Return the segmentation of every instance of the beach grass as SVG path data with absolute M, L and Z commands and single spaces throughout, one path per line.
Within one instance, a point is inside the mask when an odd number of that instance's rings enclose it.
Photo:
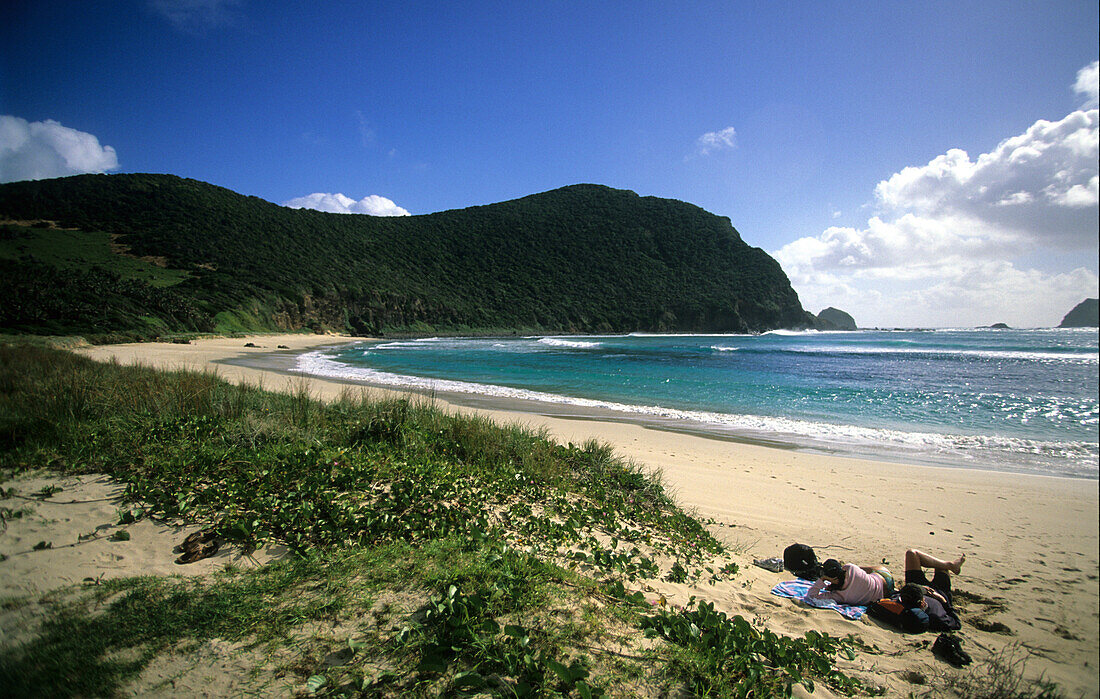
M 48 604 L 37 637 L 0 654 L 0 683 L 26 696 L 109 695 L 126 691 L 157 658 L 190 653 L 212 639 L 232 643 L 254 660 L 254 683 L 330 695 L 423 695 L 479 693 L 506 696 L 633 694 L 641 687 L 727 696 L 789 695 L 796 684 L 824 683 L 845 694 L 861 691 L 860 683 L 835 669 L 835 658 L 851 652 L 853 641 L 810 632 L 801 638 L 781 637 L 701 603 L 682 609 L 652 606 L 641 590 L 647 579 L 710 585 L 736 576 L 736 564 L 700 520 L 676 505 L 659 480 L 617 457 L 603 443 L 556 444 L 540 432 L 440 410 L 428 402 L 366 399 L 350 391 L 328 404 L 313 399 L 305 381 L 287 394 L 227 383 L 213 373 L 171 372 L 100 363 L 46 347 L 4 345 L 0 347 L 0 466 L 9 474 L 44 468 L 66 473 L 107 473 L 126 487 L 118 521 L 144 519 L 192 522 L 243 550 L 285 545 L 291 556 L 258 569 L 234 569 L 195 579 L 142 577 L 95 581 Z

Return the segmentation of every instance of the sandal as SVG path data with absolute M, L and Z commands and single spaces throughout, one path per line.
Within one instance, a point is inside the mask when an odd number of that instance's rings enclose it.
M 181 565 L 191 563 L 214 555 L 218 550 L 220 545 L 214 533 L 208 530 L 192 533 L 174 550 L 183 554 L 176 559 L 175 563 Z

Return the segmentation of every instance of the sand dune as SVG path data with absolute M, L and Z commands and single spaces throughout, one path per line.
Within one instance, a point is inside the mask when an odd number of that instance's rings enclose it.
M 964 551 L 969 557 L 955 588 L 964 592 L 962 637 L 977 661 L 1016 643 L 1031 653 L 1028 675 L 1043 673 L 1071 696 L 1098 696 L 1097 664 L 1100 590 L 1098 579 L 1098 481 L 895 464 L 819 455 L 657 430 L 634 424 L 568 419 L 511 410 L 453 407 L 546 429 L 557 440 L 579 442 L 592 438 L 613 444 L 620 454 L 661 473 L 682 504 L 713 520 L 712 531 L 733 548 L 743 570 L 731 583 L 695 588 L 659 581 L 650 588 L 677 603 L 693 595 L 714 601 L 721 610 L 758 620 L 776 632 L 799 635 L 812 628 L 838 635 L 854 633 L 884 652 L 864 655 L 843 667 L 899 696 L 928 689 L 912 681 L 953 671 L 928 650 L 935 635 L 904 636 L 866 619 L 854 623 L 831 611 L 810 609 L 769 594 L 771 586 L 788 577 L 751 566 L 752 559 L 781 555 L 784 546 L 798 541 L 814 546 L 819 555 L 863 564 L 886 560 L 899 579 L 904 549 L 914 547 L 952 558 Z M 86 545 L 57 548 L 111 519 L 115 488 L 107 479 L 70 479 L 58 498 L 101 500 L 80 510 L 39 503 L 36 514 L 12 525 L 3 541 L 6 554 L 39 538 L 51 538 L 55 549 L 32 556 L 12 556 L 0 570 L 0 585 L 14 593 L 43 591 L 99 575 L 182 572 L 171 550 L 186 531 L 152 523 L 125 542 L 108 542 L 104 536 Z M 83 348 L 79 352 L 93 358 L 172 369 L 214 370 L 224 378 L 284 391 L 304 385 L 318 398 L 331 399 L 347 389 L 347 384 L 215 361 L 279 351 L 271 367 L 288 366 L 296 351 L 350 341 L 347 337 L 291 335 L 202 340 L 186 345 L 156 343 Z M 200 573 L 231 560 L 235 553 L 229 551 L 185 569 Z M 380 396 L 390 391 L 355 388 Z M 49 508 L 66 511 L 61 518 Z

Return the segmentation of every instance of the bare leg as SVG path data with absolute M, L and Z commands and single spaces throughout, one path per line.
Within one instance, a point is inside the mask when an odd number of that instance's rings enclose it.
M 940 570 L 959 574 L 962 565 L 965 561 L 966 557 L 964 554 L 954 561 L 946 561 L 936 558 L 916 549 L 910 549 L 905 552 L 905 559 L 904 568 L 906 571 L 911 570 L 917 570 L 923 568 L 931 568 L 938 571 Z

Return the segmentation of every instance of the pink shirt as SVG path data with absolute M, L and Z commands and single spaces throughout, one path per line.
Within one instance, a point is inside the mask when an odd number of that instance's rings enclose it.
M 806 594 L 806 598 L 815 598 L 831 600 L 841 604 L 854 605 L 865 605 L 883 598 L 884 582 L 882 577 L 876 574 L 866 572 L 854 564 L 842 564 L 845 572 L 845 583 L 843 588 L 834 588 L 828 591 L 824 590 L 826 580 L 820 579 L 814 583 Z

